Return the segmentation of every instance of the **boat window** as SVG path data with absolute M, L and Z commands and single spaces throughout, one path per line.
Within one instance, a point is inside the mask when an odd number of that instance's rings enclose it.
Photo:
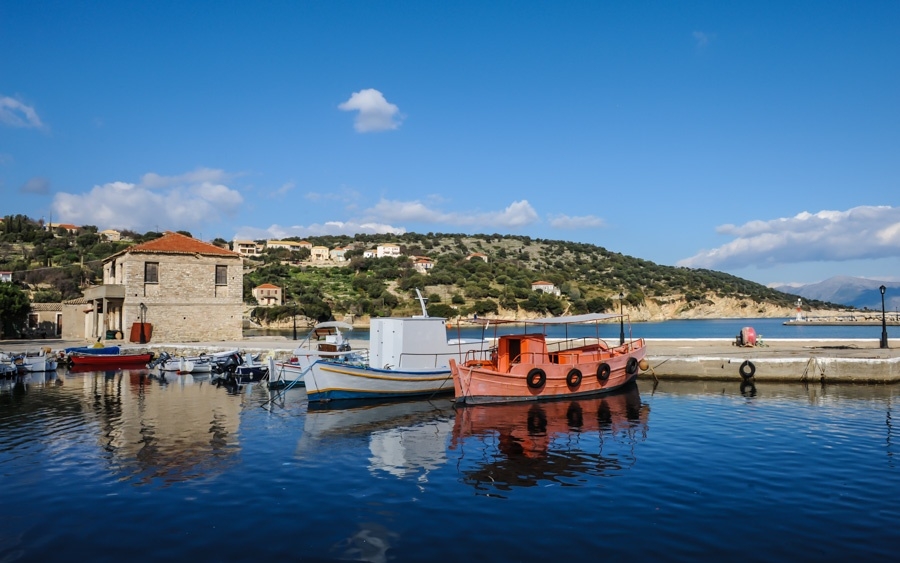
M 227 265 L 216 265 L 215 272 L 215 285 L 222 286 L 227 284 Z
M 158 273 L 158 269 L 159 263 L 155 262 L 145 262 L 144 283 L 152 283 L 154 284 L 159 283 Z

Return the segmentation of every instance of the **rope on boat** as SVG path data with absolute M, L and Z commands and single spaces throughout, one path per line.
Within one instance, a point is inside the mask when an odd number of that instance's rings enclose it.
M 274 401 L 280 398 L 290 389 L 297 385 L 305 377 L 307 373 L 311 371 L 312 363 L 303 370 L 298 377 L 297 377 L 268 400 L 268 406 L 271 406 Z M 282 367 L 279 375 L 283 377 L 284 371 L 284 367 Z M 270 375 L 269 380 L 271 385 L 272 380 Z M 263 408 L 266 408 L 266 405 L 259 405 Z

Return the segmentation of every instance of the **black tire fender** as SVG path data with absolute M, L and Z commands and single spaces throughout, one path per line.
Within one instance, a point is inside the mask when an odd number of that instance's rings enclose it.
M 637 373 L 639 365 L 637 359 L 633 357 L 629 357 L 628 361 L 627 361 L 625 370 L 627 375 L 632 375 Z
M 602 381 L 606 381 L 609 377 L 611 373 L 611 369 L 609 365 L 604 362 L 599 365 L 597 371 L 597 379 L 602 382 Z
M 747 379 L 752 378 L 755 374 L 756 369 L 754 364 L 750 360 L 746 360 L 739 366 L 739 372 L 743 379 Z
M 538 389 L 544 386 L 546 382 L 546 373 L 542 369 L 538 368 L 534 368 L 528 372 L 526 380 L 529 388 L 534 389 Z
M 575 388 L 579 386 L 582 380 L 582 372 L 576 368 L 571 369 L 566 376 L 566 381 L 567 385 L 571 388 Z

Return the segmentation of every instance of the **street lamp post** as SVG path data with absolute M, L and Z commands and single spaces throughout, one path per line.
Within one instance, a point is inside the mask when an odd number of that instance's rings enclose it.
M 297 310 L 296 303 L 292 303 L 292 309 L 293 331 L 293 340 L 296 341 L 297 339 L 297 333 L 296 318 Z
M 624 331 L 623 303 L 624 297 L 624 293 L 620 292 L 619 296 L 620 304 L 620 345 L 623 345 L 625 340 Z
M 885 303 L 884 298 L 886 288 L 883 284 L 879 288 L 881 293 L 882 309 L 882 331 L 880 343 L 880 348 L 884 349 L 888 348 L 888 341 L 886 327 Z

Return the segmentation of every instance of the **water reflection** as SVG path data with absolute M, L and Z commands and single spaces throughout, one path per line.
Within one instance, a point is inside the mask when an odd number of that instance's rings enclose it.
M 447 446 L 453 427 L 453 408 L 449 399 L 427 400 L 423 399 L 349 406 L 341 403 L 311 404 L 305 418 L 303 434 L 298 445 L 298 455 L 308 458 L 325 453 L 338 440 L 367 440 L 370 455 L 367 467 L 372 474 L 386 473 L 399 479 L 414 478 L 421 484 L 427 482 L 429 473 L 447 462 Z
M 106 458 L 113 472 L 143 485 L 160 479 L 164 484 L 209 476 L 225 470 L 235 459 L 241 404 L 207 382 L 199 382 L 189 375 L 160 380 L 158 375 L 146 369 L 117 370 L 66 376 L 74 383 L 80 380 L 83 387 L 83 413 L 97 430 L 97 443 L 107 453 Z M 190 394 L 183 391 L 186 387 L 192 387 Z
M 518 487 L 533 487 L 546 480 L 566 485 L 578 485 L 584 476 L 615 473 L 628 468 L 636 462 L 634 446 L 647 438 L 649 406 L 642 403 L 637 386 L 633 385 L 618 393 L 595 398 L 534 403 L 519 403 L 468 406 L 458 409 L 450 448 L 461 451 L 460 470 L 464 481 L 482 493 L 495 494 Z

